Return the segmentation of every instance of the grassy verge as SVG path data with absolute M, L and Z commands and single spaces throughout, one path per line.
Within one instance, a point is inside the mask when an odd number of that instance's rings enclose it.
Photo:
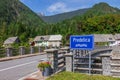
M 57 74 L 53 76 L 52 76 L 46 80 L 120 80 L 120 78 L 115 78 L 107 76 L 97 75 L 92 75 L 90 76 L 86 74 L 75 73 L 71 72 L 62 72 Z

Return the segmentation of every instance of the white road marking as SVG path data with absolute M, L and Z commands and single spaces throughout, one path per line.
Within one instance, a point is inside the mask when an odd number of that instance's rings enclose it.
M 32 75 L 31 78 L 33 78 L 37 77 L 37 75 Z
M 29 76 L 30 76 L 40 71 L 36 71 L 32 73 L 27 75 L 28 76 L 25 76 L 17 80 L 23 80 Z
M 10 67 L 3 69 L 0 70 L 0 72 L 3 71 L 11 69 L 22 66 L 30 64 L 37 62 L 38 61 L 33 61 L 31 62 L 30 62 L 18 65 Z

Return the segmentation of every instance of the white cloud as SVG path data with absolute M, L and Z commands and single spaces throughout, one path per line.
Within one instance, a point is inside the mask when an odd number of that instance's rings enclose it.
M 62 13 L 60 12 L 66 12 L 71 10 L 69 9 L 68 9 L 66 4 L 62 2 L 59 2 L 55 3 L 49 6 L 47 10 L 48 12 L 53 13 L 60 13 L 58 12 Z

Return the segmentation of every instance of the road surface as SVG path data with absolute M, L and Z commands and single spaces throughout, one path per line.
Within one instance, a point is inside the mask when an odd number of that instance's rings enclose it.
M 28 57 L 24 58 L 18 59 L 8 61 L 0 62 L 0 80 L 17 80 L 25 76 L 34 72 L 38 70 L 37 68 L 37 64 L 41 61 L 39 60 L 46 59 L 46 55 L 39 55 L 37 56 Z

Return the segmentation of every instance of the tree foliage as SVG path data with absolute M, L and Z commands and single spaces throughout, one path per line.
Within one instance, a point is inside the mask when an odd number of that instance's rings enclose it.
M 114 34 L 116 33 L 120 33 L 120 10 L 115 8 L 111 7 L 105 3 L 99 4 L 99 5 L 97 4 L 92 8 L 85 13 L 84 15 L 80 16 L 75 16 L 74 18 L 65 20 L 58 23 L 51 24 L 45 23 L 34 13 L 21 3 L 16 0 L 10 0 L 12 1 L 6 0 L 1 0 L 0 3 L 0 41 L 0 45 L 1 47 L 5 39 L 9 38 L 7 37 L 17 36 L 19 37 L 22 43 L 20 44 L 25 45 L 26 42 L 28 45 L 29 38 L 34 38 L 35 36 L 42 35 L 48 35 L 59 34 L 63 35 L 63 41 L 62 39 L 63 44 L 65 44 L 69 43 L 69 39 L 70 35 L 80 35 L 98 33 L 110 33 Z

